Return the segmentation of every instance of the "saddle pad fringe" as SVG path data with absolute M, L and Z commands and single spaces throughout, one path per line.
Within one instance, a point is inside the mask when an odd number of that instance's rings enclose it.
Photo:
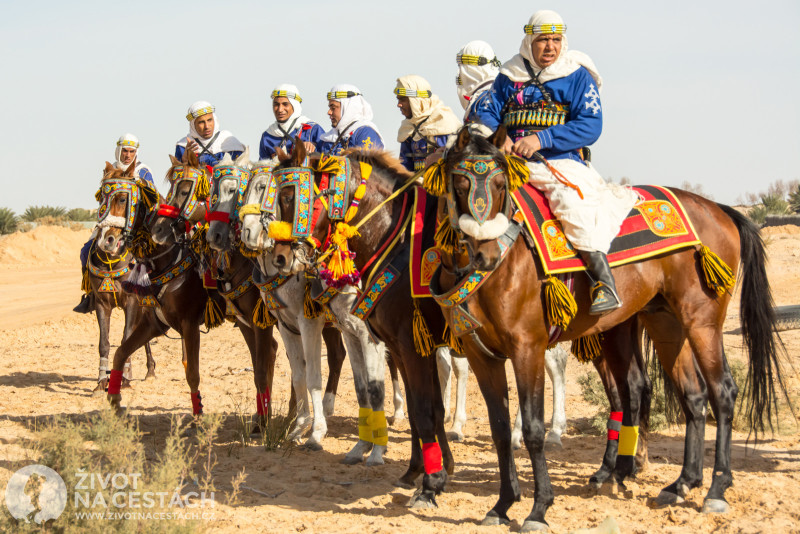
M 571 351 L 581 363 L 588 363 L 592 361 L 601 354 L 600 333 L 587 336 L 581 337 L 572 341 Z
M 450 349 L 450 350 L 463 355 L 464 351 L 463 345 L 460 339 L 455 335 L 454 331 L 450 327 L 446 322 L 443 336 L 447 345 Z
M 454 255 L 458 244 L 458 237 L 451 224 L 448 216 L 443 220 L 438 222 L 438 227 L 435 234 L 434 239 L 436 245 L 443 253 L 450 255 Z
M 319 317 L 323 310 L 322 306 L 311 297 L 311 284 L 306 282 L 303 307 L 304 317 L 308 319 L 313 319 Z
M 207 329 L 211 329 L 221 325 L 224 321 L 224 318 L 221 309 L 214 299 L 209 294 L 204 311 L 204 323 Z
M 258 303 L 255 308 L 252 318 L 253 325 L 262 330 L 275 325 L 277 322 L 276 318 L 269 313 L 263 300 L 259 295 Z
M 546 309 L 546 313 L 549 324 L 565 330 L 577 313 L 577 305 L 573 296 L 563 281 L 554 276 L 549 276 L 546 280 L 544 286 Z
M 418 300 L 414 298 L 413 327 L 413 339 L 414 337 L 415 350 L 424 357 L 428 357 L 435 347 L 433 339 L 423 316 L 419 308 Z
M 701 263 L 706 284 L 711 289 L 720 297 L 731 290 L 735 283 L 735 276 L 729 266 L 717 255 L 705 246 L 700 246 L 698 251 L 700 255 Z

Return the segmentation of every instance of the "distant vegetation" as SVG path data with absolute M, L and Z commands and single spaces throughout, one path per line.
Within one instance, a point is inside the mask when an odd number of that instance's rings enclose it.
M 747 216 L 757 224 L 763 224 L 767 216 L 774 215 L 789 215 L 800 214 L 800 181 L 795 180 L 787 182 L 779 180 L 769 185 L 766 191 L 762 191 L 757 194 L 747 193 L 742 201 L 741 197 L 738 203 L 750 206 Z
M 22 215 L 17 215 L 12 209 L 0 207 L 0 235 L 10 234 L 18 231 L 25 232 L 30 230 L 36 225 L 63 226 L 81 230 L 83 226 L 76 223 L 96 220 L 97 210 L 78 208 L 68 210 L 64 207 L 42 206 L 32 206 L 27 208 Z
M 0 208 L 0 235 L 10 234 L 17 230 L 19 219 L 13 210 L 6 208 Z

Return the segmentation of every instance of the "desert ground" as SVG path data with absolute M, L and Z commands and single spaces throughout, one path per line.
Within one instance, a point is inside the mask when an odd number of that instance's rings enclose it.
M 257 529 L 262 532 L 518 532 L 533 503 L 533 474 L 526 450 L 515 452 L 523 499 L 510 509 L 511 526 L 482 527 L 479 522 L 496 501 L 499 482 L 496 454 L 491 440 L 486 408 L 473 377 L 468 386 L 468 418 L 464 442 L 451 444 L 457 468 L 435 510 L 411 510 L 405 506 L 414 491 L 392 485 L 408 466 L 410 430 L 406 420 L 391 425 L 385 466 L 346 466 L 339 462 L 355 442 L 358 410 L 349 363 L 345 363 L 336 404 L 323 451 L 269 452 L 254 442 L 243 447 L 237 440 L 236 414 L 255 409 L 250 358 L 240 332 L 229 323 L 201 337 L 201 389 L 205 410 L 227 416 L 215 443 L 216 466 L 212 469 L 218 496 L 213 518 L 203 525 L 215 533 Z M 567 368 L 568 430 L 561 450 L 547 450 L 548 466 L 556 497 L 546 517 L 554 533 L 595 527 L 612 516 L 623 532 L 800 532 L 800 429 L 790 421 L 754 446 L 747 433 L 734 432 L 732 452 L 734 486 L 726 492 L 732 509 L 727 515 L 703 515 L 699 511 L 711 480 L 715 426 L 707 425 L 704 486 L 691 492 L 683 504 L 655 509 L 652 499 L 679 475 L 683 453 L 683 427 L 673 427 L 650 435 L 650 465 L 622 488 L 606 486 L 598 492 L 586 483 L 599 465 L 606 438 L 591 431 L 589 422 L 598 409 L 582 399 L 577 378 L 595 370 L 571 358 Z M 0 237 L 0 492 L 16 469 L 38 461 L 33 447 L 37 425 L 55 415 L 79 417 L 104 409 L 106 398 L 91 396 L 97 378 L 97 326 L 94 314 L 79 315 L 70 311 L 80 298 L 80 270 L 78 252 L 90 231 L 51 226 Z M 146 449 L 156 454 L 162 446 L 173 416 L 188 416 L 192 409 L 181 363 L 180 340 L 161 337 L 153 345 L 157 377 L 144 382 L 144 351 L 134 354 L 134 388 L 122 392 L 130 416 L 138 419 Z M 788 226 L 763 230 L 769 253 L 768 270 L 776 306 L 800 303 L 800 228 Z M 780 333 L 788 354 L 783 370 L 791 396 L 800 399 L 800 329 Z M 729 360 L 743 361 L 736 300 L 727 313 L 725 344 Z M 289 365 L 281 344 L 277 362 L 273 398 L 278 406 L 288 401 L 290 382 Z M 246 478 L 236 505 L 222 504 L 233 479 L 244 468 Z M 112 323 L 112 353 L 122 336 L 122 313 L 116 310 Z M 392 412 L 391 389 L 387 380 L 387 415 Z

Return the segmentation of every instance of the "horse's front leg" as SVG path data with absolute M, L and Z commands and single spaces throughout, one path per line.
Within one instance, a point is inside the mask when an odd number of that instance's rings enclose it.
M 546 443 L 553 445 L 560 449 L 562 448 L 561 437 L 565 431 L 567 424 L 565 406 L 566 402 L 565 393 L 566 385 L 565 376 L 566 364 L 569 356 L 569 352 L 562 344 L 558 344 L 553 348 L 545 352 L 545 364 L 547 373 L 551 381 L 553 393 L 553 407 L 551 428 L 546 437 Z
M 122 375 L 124 364 L 133 353 L 145 343 L 157 335 L 162 333 L 154 321 L 144 320 L 139 322 L 130 334 L 120 345 L 115 352 L 112 367 L 109 375 L 108 386 L 108 399 L 110 403 L 118 412 L 121 411 L 121 397 L 120 390 L 122 382 Z
M 192 407 L 192 414 L 196 419 L 203 414 L 203 409 L 202 398 L 199 388 L 200 377 L 199 368 L 200 333 L 196 321 L 183 320 L 181 325 L 182 347 L 186 362 L 185 375 L 187 383 L 190 389 L 190 395 Z
M 346 351 L 342 340 L 342 336 L 338 329 L 331 327 L 325 327 L 322 332 L 322 336 L 326 347 L 327 360 L 328 366 L 328 378 L 326 384 L 323 400 L 323 404 L 325 416 L 328 417 L 333 416 L 335 403 L 341 371 L 346 355 Z
M 96 307 L 96 317 L 99 329 L 99 338 L 98 345 L 99 359 L 98 382 L 92 393 L 95 397 L 102 395 L 107 387 L 110 372 L 109 367 L 108 355 L 110 350 L 109 333 L 111 309 L 103 299 L 95 297 Z
M 307 319 L 303 317 L 298 317 L 298 324 L 301 335 L 305 360 L 306 382 L 311 398 L 311 403 L 313 411 L 313 421 L 311 434 L 303 446 L 311 450 L 322 450 L 322 440 L 327 433 L 327 425 L 324 412 L 322 393 L 321 362 L 321 335 L 324 324 L 324 315 L 314 319 Z
M 456 396 L 455 409 L 451 427 L 447 434 L 448 440 L 457 441 L 464 441 L 463 427 L 467 421 L 466 406 L 467 387 L 469 378 L 469 364 L 466 357 L 453 355 L 451 359 L 451 363 L 456 383 Z
M 278 326 L 290 366 L 293 396 L 296 401 L 293 414 L 291 409 L 288 417 L 294 417 L 294 425 L 288 437 L 293 440 L 299 440 L 302 436 L 310 423 L 310 415 L 306 382 L 305 359 L 303 353 L 303 346 L 301 336 L 290 331 L 285 322 L 286 315 L 281 313 L 281 321 L 279 321 Z

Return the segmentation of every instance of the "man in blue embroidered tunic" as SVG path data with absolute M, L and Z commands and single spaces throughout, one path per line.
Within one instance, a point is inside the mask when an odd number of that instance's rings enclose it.
M 397 98 L 397 106 L 405 118 L 400 125 L 397 140 L 401 143 L 400 156 L 402 164 L 410 171 L 419 171 L 425 167 L 426 158 L 440 147 L 446 146 L 448 137 L 456 132 L 462 125 L 461 121 L 432 91 L 428 81 L 417 75 L 409 75 L 397 79 L 397 85 L 394 91 Z
M 321 137 L 318 151 L 325 154 L 338 155 L 348 148 L 378 149 L 384 147 L 383 140 L 376 125 L 372 122 L 373 116 L 372 108 L 362 95 L 359 89 L 355 86 L 347 84 L 340 84 L 334 86 L 327 95 L 328 103 L 328 115 L 331 122 L 332 128 Z
M 196 152 L 202 165 L 213 166 L 220 162 L 225 154 L 229 154 L 234 161 L 245 149 L 244 145 L 228 131 L 220 130 L 214 106 L 205 101 L 197 101 L 188 110 L 186 117 L 190 125 L 189 134 L 176 143 L 175 157 L 181 161 L 187 148 Z
M 612 240 L 638 197 L 631 189 L 605 182 L 592 166 L 582 160 L 578 150 L 593 143 L 599 138 L 602 128 L 602 109 L 599 96 L 601 79 L 592 60 L 582 52 L 568 51 L 565 25 L 559 15 L 552 11 L 539 11 L 533 15 L 526 26 L 519 54 L 503 64 L 492 88 L 491 98 L 482 101 L 476 111 L 481 122 L 494 131 L 501 123 L 506 125 L 509 135 L 504 149 L 528 160 L 529 182 L 547 196 L 551 209 L 561 223 L 567 238 L 587 264 L 588 270 L 595 283 L 591 290 L 591 314 L 601 315 L 621 306 L 606 256 Z M 542 156 L 548 163 L 536 161 L 535 156 Z
M 481 101 L 488 97 L 493 83 L 499 72 L 500 63 L 490 45 L 484 41 L 476 40 L 468 43 L 459 50 L 456 57 L 456 62 L 458 66 L 458 74 L 456 78 L 456 85 L 459 101 L 465 110 L 464 123 L 475 123 L 477 119 L 475 110 Z
M 295 85 L 281 84 L 274 89 L 271 94 L 273 112 L 276 119 L 262 135 L 259 147 L 259 156 L 261 160 L 273 158 L 276 152 L 276 148 L 280 147 L 284 152 L 290 153 L 295 139 L 298 135 L 309 153 L 316 151 L 319 139 L 325 133 L 322 127 L 302 114 L 301 98 Z
M 150 169 L 147 165 L 138 160 L 139 139 L 134 135 L 128 133 L 121 135 L 116 144 L 115 153 L 116 160 L 113 167 L 125 171 L 136 160 L 136 165 L 134 174 L 137 178 L 147 183 L 155 189 L 155 187 Z M 79 313 L 88 313 L 95 310 L 94 294 L 83 294 L 80 303 L 72 310 Z M 80 257 L 82 272 L 86 270 L 90 250 L 96 234 L 93 232 L 91 236 L 81 249 L 80 253 Z

